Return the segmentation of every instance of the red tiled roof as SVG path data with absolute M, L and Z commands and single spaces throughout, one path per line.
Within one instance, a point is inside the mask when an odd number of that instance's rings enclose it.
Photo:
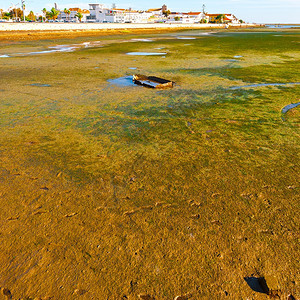
M 159 11 L 163 9 L 161 8 L 157 8 L 153 9 L 148 9 L 148 11 Z
M 191 15 L 198 15 L 202 13 L 203 12 L 189 12 L 186 14 Z
M 205 14 L 208 16 L 215 16 L 222 15 L 222 14 Z M 224 14 L 226 16 L 231 16 L 231 14 Z
M 70 11 L 81 12 L 79 13 L 89 14 L 90 12 L 90 11 L 86 9 L 74 8 L 69 8 Z

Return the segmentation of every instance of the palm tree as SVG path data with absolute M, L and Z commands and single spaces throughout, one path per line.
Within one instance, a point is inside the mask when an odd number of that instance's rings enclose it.
M 69 22 L 70 21 L 70 17 L 71 11 L 70 10 L 65 8 L 64 11 L 64 12 L 66 15 L 66 20 L 67 18 Z
M 68 10 L 67 8 L 64 8 L 64 12 L 66 16 L 66 18 L 67 20 Z
M 47 13 L 47 9 L 45 8 L 44 7 L 42 11 L 43 13 L 45 18 L 45 22 L 47 20 L 46 17 Z
M 69 9 L 67 12 L 69 20 L 70 22 L 70 17 L 71 11 Z
M 217 16 L 216 19 L 216 21 L 217 19 L 219 23 L 223 23 L 224 19 L 225 19 L 225 15 L 223 14 L 221 14 Z
M 78 18 L 80 22 L 81 22 L 81 21 L 83 17 L 83 16 L 80 12 L 76 12 L 78 13 L 74 16 Z
M 51 10 L 53 15 L 53 18 L 55 21 L 60 13 L 60 11 L 55 9 L 56 8 L 52 8 Z
M 54 6 L 49 13 L 48 11 L 47 14 L 49 17 L 50 18 L 54 20 L 56 20 L 58 16 L 60 13 L 60 11 L 55 9 Z

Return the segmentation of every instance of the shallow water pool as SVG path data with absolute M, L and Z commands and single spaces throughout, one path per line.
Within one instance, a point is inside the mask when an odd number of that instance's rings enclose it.
M 122 77 L 114 79 L 110 79 L 107 81 L 111 84 L 119 86 L 136 86 L 133 81 L 132 76 L 126 76 Z
M 288 111 L 300 105 L 300 102 L 296 102 L 298 103 L 293 103 L 285 106 L 281 111 L 283 114 L 287 113 Z
M 127 55 L 140 56 L 155 56 L 166 55 L 167 53 L 151 52 L 130 52 L 126 53 Z

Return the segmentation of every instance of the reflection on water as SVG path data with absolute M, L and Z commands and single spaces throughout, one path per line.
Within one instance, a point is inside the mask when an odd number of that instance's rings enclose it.
M 108 82 L 114 85 L 121 86 L 136 86 L 133 81 L 133 77 L 131 76 L 127 76 L 123 77 L 114 79 L 109 79 Z
M 170 36 L 178 38 L 180 38 L 195 39 L 199 36 L 206 36 L 211 35 L 215 33 L 217 33 L 212 31 L 208 32 L 204 32 L 201 30 L 199 31 L 193 31 L 189 33 L 181 33 L 179 37 L 178 34 L 174 33 L 175 34 L 170 34 Z
M 300 102 L 296 102 L 298 103 L 293 103 L 288 105 L 284 107 L 281 111 L 283 114 L 287 113 L 288 111 L 300 105 Z
M 282 121 L 286 121 L 285 114 L 290 110 L 300 105 L 300 102 L 296 102 L 298 103 L 294 103 L 284 106 L 286 107 L 283 107 L 281 111 L 282 115 L 281 117 Z
M 51 85 L 49 84 L 35 83 L 31 84 L 30 85 L 30 86 L 43 87 L 51 87 Z
M 200 32 L 202 33 L 198 33 L 198 35 L 210 35 L 216 32 Z
M 73 46 L 57 45 L 59 46 L 48 47 L 53 50 L 46 50 L 33 52 L 25 53 L 17 53 L 16 56 L 23 56 L 34 55 L 43 54 L 59 52 L 70 52 L 74 51 L 77 47 Z
M 99 46 L 100 41 L 97 41 L 93 42 L 85 42 L 80 44 L 66 45 L 59 45 L 48 47 L 49 50 L 43 50 L 30 52 L 24 53 L 14 53 L 9 55 L 3 54 L 5 55 L 0 55 L 0 58 L 15 57 L 22 57 L 35 55 L 44 54 L 54 53 L 63 52 L 72 52 L 79 49 L 83 48 L 94 47 Z
M 188 40 L 193 40 L 197 38 L 193 37 L 177 37 L 177 39 Z
M 151 52 L 130 52 L 126 53 L 127 55 L 140 56 L 153 56 L 166 55 L 167 53 Z
M 231 62 L 239 62 L 239 60 L 235 59 L 227 59 L 224 61 Z
M 145 42 L 151 42 L 154 40 L 148 39 L 132 39 L 132 41 L 136 41 Z
M 245 88 L 260 87 L 277 86 L 294 85 L 299 85 L 300 83 L 300 82 L 296 82 L 292 83 L 270 83 L 256 84 L 240 86 L 234 86 L 229 88 L 233 90 Z

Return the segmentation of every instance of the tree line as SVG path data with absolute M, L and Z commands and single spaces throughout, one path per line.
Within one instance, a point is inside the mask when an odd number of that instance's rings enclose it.
M 22 9 L 18 8 L 14 8 L 7 12 L 4 12 L 1 8 L 0 11 L 0 19 L 9 20 L 9 19 L 16 20 L 18 21 L 23 20 L 24 15 Z M 55 21 L 58 17 L 60 13 L 60 11 L 53 7 L 49 12 L 45 7 L 42 11 L 43 15 L 38 18 L 39 21 L 44 21 L 53 20 Z M 36 21 L 37 21 L 37 18 L 33 11 L 30 11 L 28 15 L 26 16 L 25 14 L 25 20 L 29 22 Z M 64 11 L 67 17 L 67 20 L 71 21 L 70 20 L 71 11 L 70 10 L 65 8 Z M 77 12 L 75 16 L 81 22 L 83 15 L 79 12 Z

